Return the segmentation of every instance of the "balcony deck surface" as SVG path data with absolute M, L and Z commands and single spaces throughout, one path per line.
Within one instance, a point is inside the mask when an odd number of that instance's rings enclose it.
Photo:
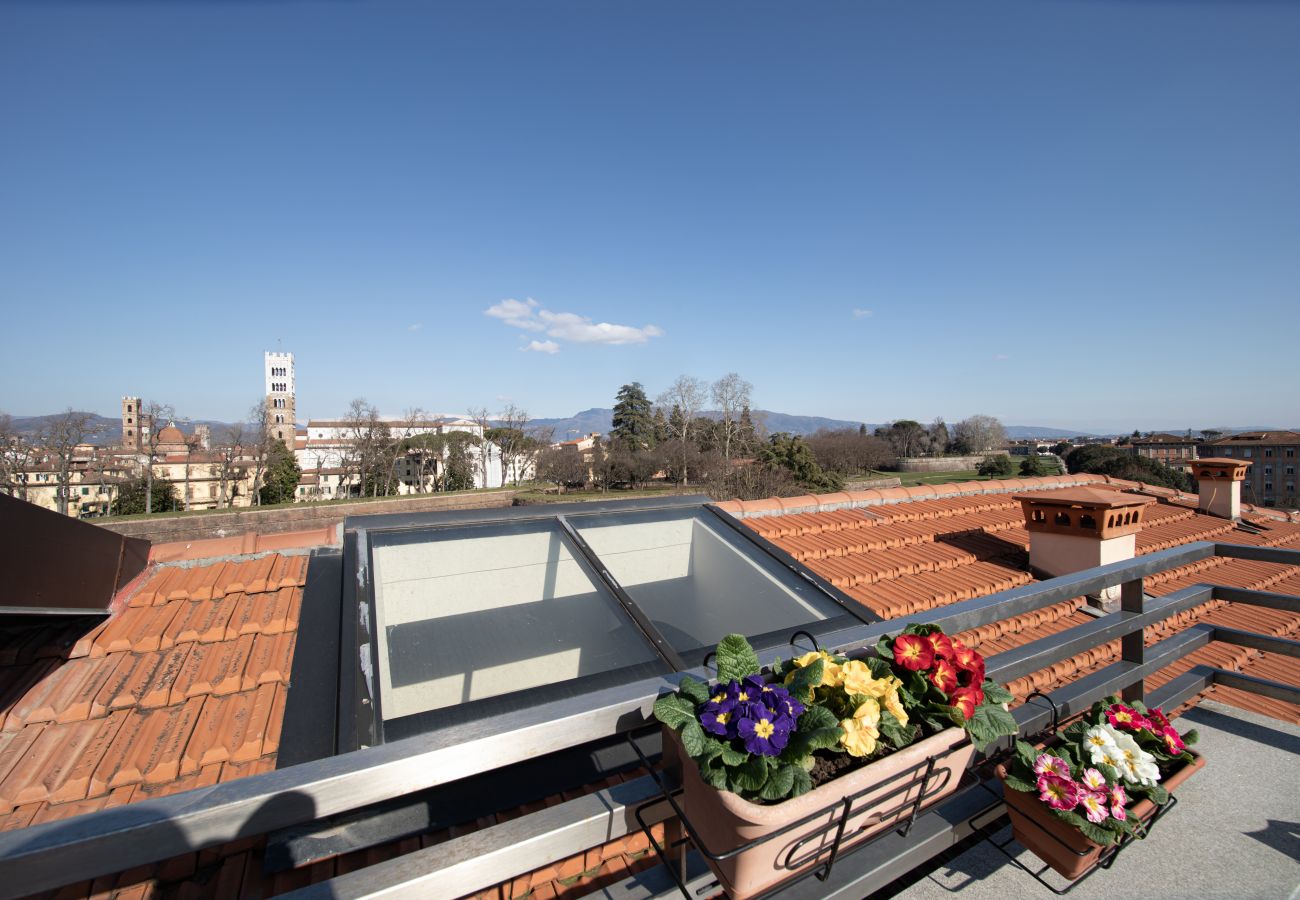
M 1207 756 L 1207 765 L 1178 791 L 1179 803 L 1145 840 L 1122 852 L 1110 870 L 1098 872 L 1068 895 L 1079 900 L 1124 900 L 1180 896 L 1202 898 L 1283 898 L 1300 896 L 1300 727 L 1212 701 L 1204 701 L 1177 720 L 1181 731 L 1196 727 L 1202 738 L 1197 748 Z M 934 863 L 915 883 L 892 895 L 903 900 L 975 900 L 1054 896 L 985 842 L 948 859 Z M 1016 842 L 1006 848 L 1036 871 L 1043 865 Z M 1045 877 L 1058 888 L 1068 884 L 1049 871 Z M 996 836 L 1000 842 L 1010 835 L 1007 827 Z

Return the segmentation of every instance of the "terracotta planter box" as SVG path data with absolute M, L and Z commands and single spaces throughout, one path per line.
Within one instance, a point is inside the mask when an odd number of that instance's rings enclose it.
M 1004 786 L 1004 796 L 1015 839 L 1066 879 L 1075 880 L 1096 864 L 1105 848 L 1084 837 L 1079 830 L 1053 816 L 1048 806 L 1040 801 L 1037 794 L 1013 790 Z M 1193 752 L 1194 761 L 1173 772 L 1160 783 L 1171 793 L 1189 777 L 1204 766 L 1205 758 Z M 1152 802 L 1144 798 L 1129 808 L 1128 813 L 1146 823 L 1158 809 Z M 1008 770 L 1001 764 L 996 767 L 996 775 L 1004 781 Z
M 728 895 L 736 900 L 751 897 L 829 860 L 844 799 L 857 793 L 840 848 L 845 850 L 906 820 L 919 793 L 927 758 L 952 751 L 936 761 L 921 802 L 928 807 L 954 792 L 975 751 L 963 728 L 950 728 L 820 786 L 806 794 L 775 804 L 763 805 L 750 802 L 733 793 L 716 789 L 702 781 L 696 763 L 685 755 L 675 731 L 665 728 L 665 763 L 681 762 L 683 792 L 680 802 L 703 847 L 717 857 L 826 809 L 823 813 L 770 840 L 722 860 L 706 859 Z

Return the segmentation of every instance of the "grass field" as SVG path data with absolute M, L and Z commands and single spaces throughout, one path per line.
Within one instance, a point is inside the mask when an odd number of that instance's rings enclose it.
M 896 477 L 901 480 L 902 486 L 907 487 L 921 485 L 932 485 L 964 481 L 982 481 L 999 480 L 1003 478 L 1019 478 L 1018 473 L 1004 476 L 981 476 L 975 470 L 954 472 L 872 472 L 869 477 Z

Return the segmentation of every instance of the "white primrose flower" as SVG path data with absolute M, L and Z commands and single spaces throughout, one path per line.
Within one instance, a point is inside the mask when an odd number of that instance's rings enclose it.
M 1160 779 L 1160 773 L 1154 762 L 1149 763 L 1140 763 L 1135 768 L 1135 773 L 1137 782 L 1144 786 L 1151 787 L 1155 785 Z
M 1095 760 L 1098 749 L 1115 746 L 1115 740 L 1105 724 L 1089 728 L 1084 737 L 1084 745 L 1090 750 Z
M 1115 745 L 1113 749 L 1118 755 L 1120 761 L 1116 766 L 1127 781 L 1148 786 L 1154 785 L 1160 778 L 1159 772 L 1155 764 L 1155 758 L 1149 753 L 1143 750 L 1130 735 L 1115 731 Z

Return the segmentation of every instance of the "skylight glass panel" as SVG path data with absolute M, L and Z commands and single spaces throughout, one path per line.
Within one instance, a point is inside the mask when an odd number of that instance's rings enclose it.
M 382 719 L 386 721 L 607 673 L 660 659 L 609 590 L 599 582 L 585 561 L 574 554 L 554 519 L 543 520 L 373 535 L 372 551 L 375 593 L 375 633 Z
M 573 515 L 567 518 L 618 583 L 680 655 L 712 647 L 728 633 L 741 632 L 758 644 L 772 646 L 785 643 L 793 631 L 845 615 L 844 609 L 737 536 L 708 511 L 697 508 L 604 514 L 591 516 Z

